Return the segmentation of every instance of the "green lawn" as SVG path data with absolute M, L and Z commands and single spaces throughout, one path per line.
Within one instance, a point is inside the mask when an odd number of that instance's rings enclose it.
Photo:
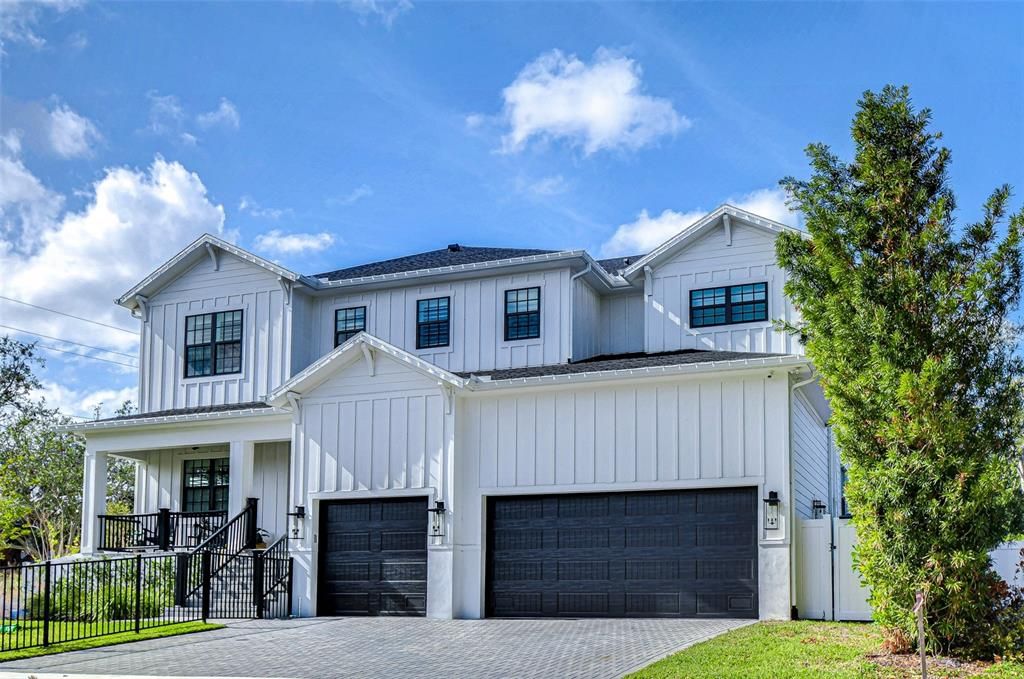
M 867 654 L 879 652 L 881 637 L 876 626 L 870 624 L 797 621 L 793 622 L 763 622 L 733 631 L 687 649 L 653 664 L 631 676 L 636 679 L 676 678 L 713 679 L 780 679 L 826 677 L 841 679 L 909 678 L 920 674 L 898 668 L 880 667 L 867 658 Z M 1024 664 L 1003 663 L 970 670 L 930 667 L 929 676 L 942 677 L 982 676 L 986 679 L 1024 677 Z
M 223 628 L 225 625 L 213 624 L 197 621 L 143 629 L 139 634 L 132 631 L 121 632 L 82 640 L 57 643 L 44 647 L 40 646 L 25 649 L 9 651 L 0 651 L 0 662 L 78 650 L 191 633 Z M 68 637 L 76 630 L 78 634 L 84 633 L 85 627 L 76 623 L 51 623 L 51 636 L 56 640 Z M 102 626 L 108 626 L 114 623 L 89 623 L 90 633 L 98 633 Z M 20 622 L 20 630 L 31 629 L 32 623 Z M 119 626 L 107 629 L 124 629 Z

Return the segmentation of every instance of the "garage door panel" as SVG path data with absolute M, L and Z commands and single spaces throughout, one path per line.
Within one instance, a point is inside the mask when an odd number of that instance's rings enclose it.
M 757 617 L 756 533 L 757 502 L 754 488 L 699 491 L 674 491 L 490 498 L 488 505 L 488 614 L 493 616 L 652 617 Z
M 319 596 L 318 612 L 322 615 L 424 615 L 426 606 L 427 557 L 426 498 L 394 498 L 384 499 L 325 503 L 321 511 L 318 587 Z

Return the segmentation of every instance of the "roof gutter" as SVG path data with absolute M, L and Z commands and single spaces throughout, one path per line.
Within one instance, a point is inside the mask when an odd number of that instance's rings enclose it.
M 198 413 L 152 417 L 140 417 L 132 419 L 112 420 L 106 420 L 76 423 L 57 427 L 57 431 L 75 433 L 81 433 L 90 431 L 120 429 L 167 424 L 198 423 L 227 419 L 267 416 L 277 416 L 288 415 L 287 411 L 276 408 L 252 408 L 248 409 L 225 411 L 210 413 Z

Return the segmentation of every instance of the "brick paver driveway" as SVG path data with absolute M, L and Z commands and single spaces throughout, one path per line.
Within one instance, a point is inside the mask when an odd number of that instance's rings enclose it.
M 309 618 L 286 621 L 250 621 L 233 623 L 226 629 L 0 664 L 0 677 L 29 676 L 18 671 L 32 670 L 43 674 L 115 674 L 163 676 L 324 678 L 331 677 L 429 677 L 433 679 L 453 677 L 542 677 L 565 678 L 618 677 L 689 645 L 752 622 L 736 620 L 438 620 L 403 618 Z

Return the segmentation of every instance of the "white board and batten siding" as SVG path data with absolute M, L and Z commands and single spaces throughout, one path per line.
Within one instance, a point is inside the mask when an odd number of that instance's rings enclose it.
M 792 400 L 791 424 L 793 453 L 793 482 L 794 506 L 797 516 L 802 519 L 813 519 L 813 501 L 818 500 L 825 504 L 826 512 L 836 512 L 837 505 L 832 491 L 830 461 L 832 450 L 830 443 L 830 430 L 820 420 L 811 406 L 799 395 L 799 391 L 795 389 Z
M 164 507 L 176 512 L 182 510 L 184 461 L 192 459 L 229 458 L 229 447 L 225 443 L 223 447 L 205 446 L 197 452 L 192 447 L 166 448 L 125 455 L 139 461 L 139 471 L 136 477 L 136 490 L 135 511 L 139 513 L 152 513 Z M 254 445 L 253 496 L 259 499 L 256 525 L 269 531 L 275 539 L 285 532 L 288 507 L 290 441 L 259 442 Z
M 644 346 L 643 329 L 644 317 L 643 296 L 639 291 L 621 292 L 599 295 L 583 279 L 577 279 L 574 283 L 572 343 L 573 347 L 572 360 L 577 361 L 599 355 L 603 355 L 642 352 Z
M 796 312 L 783 293 L 785 273 L 776 266 L 774 237 L 755 228 L 734 223 L 730 246 L 722 229 L 718 228 L 708 231 L 670 260 L 655 267 L 650 294 L 645 301 L 646 321 L 646 352 L 657 352 L 691 349 L 750 352 L 799 354 L 803 352 L 796 338 L 773 328 L 772 319 L 794 321 Z M 768 308 L 769 320 L 764 322 L 691 329 L 689 322 L 690 290 L 767 281 L 769 302 Z
M 276 277 L 269 271 L 221 251 L 217 271 L 210 259 L 205 257 L 150 298 L 148 303 L 147 322 L 143 324 L 140 352 L 140 413 L 215 404 L 247 402 L 261 399 L 290 375 L 291 352 L 290 311 L 285 295 Z M 190 315 L 239 309 L 243 312 L 242 370 L 239 374 L 184 378 L 185 318 Z
M 569 268 L 510 275 L 461 280 L 425 285 L 337 294 L 318 298 L 312 320 L 311 339 L 318 347 L 317 355 L 323 355 L 334 349 L 334 320 L 336 309 L 367 306 L 367 332 L 444 369 L 457 372 L 535 366 L 562 363 L 570 357 L 571 289 Z M 504 294 L 507 290 L 539 286 L 541 302 L 541 335 L 537 339 L 504 341 Z M 450 297 L 451 338 L 449 346 L 422 350 L 416 349 L 416 326 L 417 300 L 437 297 Z

